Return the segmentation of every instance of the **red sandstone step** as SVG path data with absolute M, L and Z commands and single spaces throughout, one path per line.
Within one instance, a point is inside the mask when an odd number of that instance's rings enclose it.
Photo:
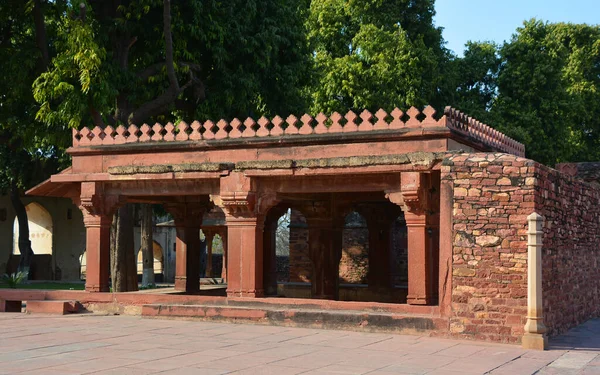
M 80 303 L 76 301 L 44 300 L 45 301 L 36 300 L 26 301 L 26 313 L 41 313 L 46 314 L 65 315 L 71 313 L 76 313 L 80 311 L 81 307 Z
M 292 309 L 288 308 L 282 309 L 278 306 L 248 307 L 209 305 L 148 304 L 142 306 L 142 318 L 170 318 L 227 321 L 289 326 L 315 328 L 358 330 L 372 332 L 394 332 L 427 334 L 447 329 L 448 319 L 436 316 L 397 313 L 350 310 L 327 310 L 302 308 Z

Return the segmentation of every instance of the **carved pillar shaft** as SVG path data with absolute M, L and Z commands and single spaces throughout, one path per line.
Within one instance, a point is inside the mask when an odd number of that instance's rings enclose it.
M 412 304 L 430 304 L 433 300 L 433 292 L 432 288 L 433 284 L 433 276 L 430 251 L 431 247 L 431 237 L 428 232 L 426 216 L 407 212 L 405 216 L 407 226 L 408 248 L 408 288 L 407 303 Z
M 119 202 L 119 196 L 104 196 L 102 184 L 95 182 L 83 182 L 81 185 L 81 197 L 74 199 L 74 203 L 79 206 L 83 214 L 84 222 L 86 229 L 86 290 L 92 292 L 109 292 L 109 280 L 110 232 L 110 228 L 112 216 Z
M 335 300 L 339 299 L 339 263 L 341 258 L 342 236 L 342 228 L 334 226 L 333 219 L 326 219 L 308 218 L 309 234 L 309 253 L 313 267 L 313 276 L 311 281 L 312 287 L 312 298 L 323 299 L 330 299 Z
M 84 211 L 84 224 L 86 228 L 86 279 L 85 290 L 91 292 L 109 292 L 109 266 L 110 244 L 110 232 L 111 218 L 105 215 L 92 215 Z
M 405 217 L 407 229 L 408 255 L 408 288 L 407 303 L 420 305 L 437 303 L 437 266 L 435 261 L 439 253 L 439 175 L 433 176 L 429 173 L 411 172 L 402 172 L 401 177 L 401 192 L 388 192 L 388 198 L 394 203 L 400 205 L 405 213 Z
M 263 246 L 264 250 L 264 271 L 265 291 L 266 295 L 277 295 L 277 264 L 276 245 L 277 223 L 277 218 L 269 220 L 268 218 L 264 230 Z
M 367 218 L 369 234 L 369 262 L 368 283 L 369 289 L 391 288 L 391 283 L 391 220 L 377 220 L 373 218 Z
M 212 253 L 214 234 L 212 231 L 207 231 L 205 234 L 207 253 L 206 267 L 205 274 L 206 277 L 211 278 L 212 276 Z
M 271 192 L 261 191 L 254 180 L 240 172 L 233 172 L 228 176 L 221 178 L 220 191 L 220 197 L 226 217 L 227 231 L 227 295 L 233 297 L 264 297 L 263 268 L 263 231 L 265 214 L 276 202 L 275 193 Z
M 193 202 L 170 203 L 164 207 L 173 215 L 176 229 L 176 254 L 175 289 L 179 291 L 184 291 L 188 293 L 197 293 L 200 289 L 200 262 L 201 242 L 199 233 L 202 220 L 202 216 L 207 207 L 207 202 Z
M 263 229 L 263 220 L 261 216 L 247 217 L 238 217 L 227 215 L 226 218 L 228 230 L 227 238 L 228 252 L 228 269 L 227 273 L 228 283 L 227 292 L 228 296 L 251 297 L 261 297 L 264 295 L 263 284 L 263 259 L 262 255 Z
M 224 231 L 219 234 L 221 238 L 223 251 L 222 265 L 221 278 L 225 281 L 223 282 L 227 282 L 227 268 L 228 258 L 227 253 L 228 255 L 227 238 L 227 232 L 225 228 L 225 231 Z

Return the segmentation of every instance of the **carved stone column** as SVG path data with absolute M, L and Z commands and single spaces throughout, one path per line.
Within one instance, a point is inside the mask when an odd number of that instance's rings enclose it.
M 437 228 L 435 222 L 440 218 L 430 209 L 431 199 L 431 174 L 415 172 L 402 172 L 401 177 L 401 192 L 388 192 L 388 198 L 393 202 L 403 207 L 407 228 L 408 252 L 408 290 L 407 303 L 418 305 L 431 304 L 437 302 L 437 292 L 435 288 L 435 273 L 434 254 L 437 247 L 435 241 Z
M 307 219 L 308 229 L 309 256 L 313 267 L 312 278 L 311 282 L 312 286 L 312 298 L 321 299 L 330 299 L 335 300 L 339 299 L 339 265 L 341 258 L 342 248 L 343 218 L 336 218 L 331 202 L 316 202 L 302 211 Z
M 228 251 L 227 242 L 227 230 L 226 228 L 218 233 L 221 238 L 223 251 L 222 266 L 221 277 L 225 283 L 226 281 L 227 283 L 227 267 L 228 259 L 227 255 Z
M 203 214 L 208 209 L 208 201 L 201 200 L 182 202 L 165 204 L 165 209 L 169 211 L 173 216 L 176 229 L 176 258 L 175 289 L 189 293 L 197 293 L 200 289 L 200 260 L 201 242 L 199 233 Z
M 227 293 L 229 297 L 264 297 L 263 268 L 263 231 L 265 212 L 275 204 L 274 193 L 256 192 L 257 188 L 251 179 L 239 172 L 233 172 L 228 176 L 221 178 L 221 192 L 220 196 L 226 217 L 227 230 L 228 262 L 227 280 L 228 284 Z
M 388 289 L 393 287 L 392 282 L 392 225 L 397 216 L 401 213 L 397 206 L 391 205 L 386 206 L 380 204 L 376 205 L 370 204 L 358 206 L 358 211 L 366 220 L 369 232 L 369 262 L 368 285 L 369 289 L 374 290 Z
M 264 253 L 264 276 L 265 291 L 266 295 L 277 295 L 277 265 L 276 244 L 276 240 L 278 225 L 278 220 L 285 212 L 284 210 L 272 209 L 269 212 L 265 220 L 263 243 Z
M 205 277 L 210 278 L 212 277 L 212 255 L 213 241 L 215 233 L 211 230 L 207 230 L 209 231 L 204 231 L 206 244 L 207 253 L 206 266 L 205 273 Z
M 91 292 L 109 292 L 109 280 L 110 232 L 110 227 L 112 220 L 112 216 L 119 202 L 119 197 L 113 196 L 104 196 L 101 183 L 91 182 L 82 182 L 81 187 L 81 197 L 74 202 L 80 207 L 83 214 L 84 223 L 86 230 L 86 281 L 85 290 Z

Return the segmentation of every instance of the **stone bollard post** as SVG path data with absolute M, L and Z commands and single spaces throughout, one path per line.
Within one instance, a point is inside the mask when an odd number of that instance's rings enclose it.
M 546 334 L 547 330 L 543 322 L 542 283 L 542 244 L 543 226 L 544 218 L 535 212 L 528 216 L 528 299 L 527 322 L 525 326 L 525 332 L 522 341 L 523 348 L 530 349 L 543 350 L 547 348 L 548 342 Z

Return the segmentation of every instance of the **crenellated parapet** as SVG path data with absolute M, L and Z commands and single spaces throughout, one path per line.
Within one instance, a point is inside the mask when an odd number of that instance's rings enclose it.
M 474 138 L 479 141 L 500 151 L 524 157 L 525 155 L 525 146 L 513 139 L 487 125 L 473 118 L 458 110 L 451 107 L 446 107 L 444 111 L 444 116 L 447 120 L 446 126 L 463 134 Z
M 440 118 L 435 118 L 436 110 L 428 105 L 422 112 L 413 106 L 405 112 L 397 108 L 388 113 L 381 108 L 373 114 L 366 109 L 358 115 L 351 110 L 343 116 L 335 111 L 329 117 L 321 113 L 314 117 L 304 113 L 300 118 L 290 114 L 285 120 L 279 116 L 269 119 L 263 116 L 257 120 L 249 118 L 242 121 L 236 118 L 231 121 L 221 120 L 214 122 L 210 120 L 203 122 L 195 121 L 190 124 L 181 121 L 177 126 L 169 122 L 164 126 L 158 123 L 152 126 L 145 124 L 139 127 L 135 125 L 102 128 L 98 127 L 73 130 L 73 147 L 83 147 L 155 142 L 193 142 L 261 138 L 266 140 L 270 138 L 275 142 L 283 138 L 369 132 L 392 133 L 429 128 L 447 128 L 496 150 L 524 157 L 525 151 L 524 145 L 455 109 L 447 107 Z

